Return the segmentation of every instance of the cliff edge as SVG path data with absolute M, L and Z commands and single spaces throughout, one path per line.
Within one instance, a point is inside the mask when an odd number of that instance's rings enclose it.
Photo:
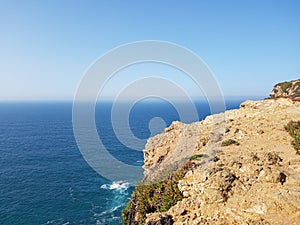
M 287 81 L 279 83 L 274 86 L 272 91 L 270 95 L 271 98 L 285 97 L 290 98 L 294 100 L 300 100 L 300 79 L 296 79 L 298 80 L 295 80 L 287 82 Z
M 149 195 L 139 194 L 137 187 L 126 210 L 123 214 L 126 218 L 125 224 L 146 224 L 150 225 L 169 224 L 179 225 L 218 224 L 300 224 L 300 156 L 297 147 L 299 148 L 300 123 L 294 122 L 300 120 L 300 102 L 284 98 L 256 101 L 247 101 L 241 104 L 240 108 L 216 115 L 208 116 L 205 120 L 188 125 L 179 122 L 175 122 L 161 134 L 149 139 L 144 151 L 145 161 L 144 168 L 146 177 L 155 174 L 155 171 L 164 171 L 156 168 L 166 168 L 171 162 L 188 155 L 196 156 L 187 160 L 189 165 L 175 180 L 167 174 L 167 186 L 154 186 L 154 190 L 149 189 Z M 172 186 L 168 191 L 172 190 L 172 199 L 177 199 L 162 211 L 160 207 L 164 202 L 163 193 L 171 182 Z M 148 204 L 139 204 L 140 198 L 147 198 Z M 154 201 L 158 201 L 160 204 L 158 208 Z M 139 210 L 144 210 L 143 216 Z

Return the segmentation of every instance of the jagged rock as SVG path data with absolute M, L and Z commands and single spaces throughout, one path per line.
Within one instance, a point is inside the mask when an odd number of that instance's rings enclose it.
M 156 221 L 150 221 L 146 224 L 149 225 L 173 225 L 174 221 L 173 222 L 172 216 L 168 215 L 164 216 L 162 216 Z
M 296 80 L 294 80 L 292 81 L 279 83 L 275 85 L 270 95 L 271 98 L 286 97 L 292 98 L 293 99 L 300 100 L 300 79 Z

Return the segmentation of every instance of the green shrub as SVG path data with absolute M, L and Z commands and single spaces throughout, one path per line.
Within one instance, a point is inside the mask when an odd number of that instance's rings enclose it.
M 177 170 L 170 178 L 153 184 L 148 184 L 144 181 L 140 182 L 135 188 L 133 192 L 130 200 L 125 208 L 122 212 L 122 216 L 123 224 L 129 224 L 129 219 L 134 220 L 137 216 L 138 224 L 142 225 L 145 223 L 146 215 L 147 213 L 160 212 L 166 212 L 179 201 L 182 200 L 183 196 L 178 187 L 178 181 L 183 178 L 187 171 L 192 167 L 193 163 L 190 161 L 181 168 L 182 169 Z
M 209 156 L 205 154 L 197 154 L 192 156 L 191 155 L 190 160 L 194 161 L 192 160 L 201 160 L 202 158 L 206 158 Z
M 235 145 L 239 145 L 240 144 L 236 141 L 232 139 L 230 139 L 223 141 L 221 144 L 222 148 L 223 147 L 235 144 Z
M 294 138 L 294 139 L 291 143 L 295 149 L 296 150 L 296 154 L 300 154 L 300 121 L 290 121 L 285 127 L 285 129 L 288 133 L 289 131 L 290 136 Z
M 284 82 L 276 84 L 279 85 L 284 93 L 285 92 L 286 92 L 288 88 L 292 85 L 292 82 Z
M 122 218 L 123 224 L 127 224 L 126 225 L 128 224 L 128 217 L 127 216 L 131 206 L 131 202 L 128 202 L 125 208 L 123 209 L 122 214 Z

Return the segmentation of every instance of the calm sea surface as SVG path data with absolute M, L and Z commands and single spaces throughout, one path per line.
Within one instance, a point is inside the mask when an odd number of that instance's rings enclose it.
M 52 102 L 18 103 L 14 102 L 8 103 L 2 102 L 0 106 L 0 225 L 52 224 L 81 224 L 88 225 L 96 224 L 117 225 L 121 224 L 121 211 L 132 191 L 132 187 L 116 184 L 105 179 L 95 172 L 84 160 L 76 144 L 72 128 L 72 102 Z M 98 104 L 96 108 L 96 122 L 99 134 L 106 147 L 115 158 L 133 165 L 141 164 L 143 160 L 142 151 L 133 151 L 122 144 L 116 137 L 110 121 L 111 109 L 111 104 L 107 102 Z M 153 117 L 162 117 L 168 126 L 172 121 L 181 119 L 173 106 L 165 102 L 142 102 L 137 104 L 132 108 L 129 121 L 132 131 L 136 137 L 144 139 L 150 137 L 149 122 Z M 209 105 L 205 102 L 198 102 L 196 106 L 201 119 L 210 114 Z M 244 99 L 227 101 L 227 109 L 237 108 Z

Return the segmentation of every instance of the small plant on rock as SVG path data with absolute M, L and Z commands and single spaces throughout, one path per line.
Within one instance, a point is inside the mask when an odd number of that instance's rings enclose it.
M 196 160 L 203 160 L 201 159 L 206 158 L 209 156 L 205 154 L 197 154 L 190 157 L 190 159 L 191 161 Z
M 285 127 L 285 129 L 288 133 L 289 131 L 290 136 L 294 138 L 294 139 L 291 143 L 295 149 L 296 150 L 296 154 L 300 154 L 300 121 L 290 121 Z
M 228 140 L 223 141 L 221 144 L 222 147 L 229 146 L 235 144 L 233 145 L 238 145 L 240 144 L 236 141 L 232 139 L 228 139 Z

